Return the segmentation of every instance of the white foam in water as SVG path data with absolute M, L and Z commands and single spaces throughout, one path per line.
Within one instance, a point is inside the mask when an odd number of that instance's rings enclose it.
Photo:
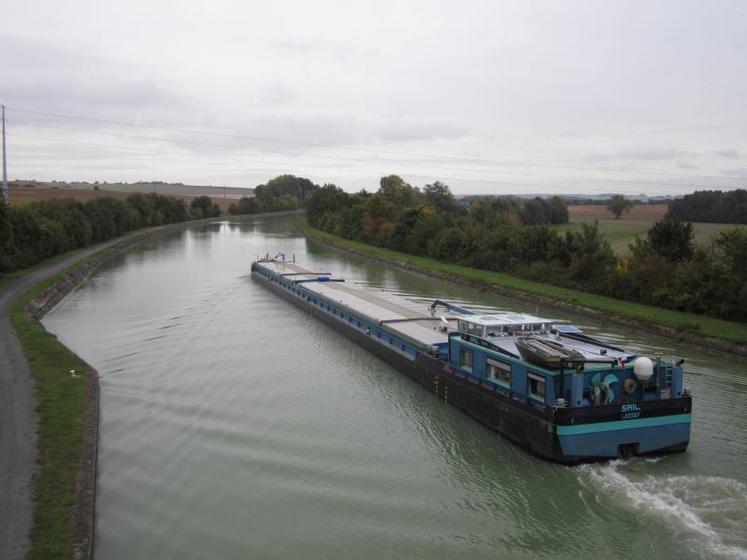
M 624 461 L 614 461 L 604 465 L 586 465 L 579 467 L 581 484 L 590 482 L 598 490 L 603 490 L 602 496 L 597 495 L 597 499 L 624 497 L 628 505 L 636 511 L 646 513 L 662 519 L 673 527 L 684 531 L 684 537 L 704 553 L 726 558 L 747 559 L 747 484 L 731 479 L 696 475 L 688 476 L 645 475 L 639 481 L 629 477 L 621 470 L 628 463 Z

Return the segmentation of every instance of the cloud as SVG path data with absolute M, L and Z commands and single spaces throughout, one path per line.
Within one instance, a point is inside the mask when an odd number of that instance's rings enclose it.
M 375 184 L 379 171 L 464 177 L 454 192 L 495 191 L 495 183 L 480 183 L 484 177 L 518 176 L 510 189 L 567 189 L 594 192 L 613 182 L 616 189 L 674 192 L 712 182 L 720 167 L 739 167 L 745 163 L 745 76 L 734 71 L 747 56 L 743 7 L 714 10 L 696 3 L 672 16 L 669 4 L 650 3 L 650 18 L 640 18 L 640 8 L 603 2 L 557 11 L 535 3 L 487 3 L 463 6 L 452 3 L 253 3 L 216 0 L 208 10 L 202 1 L 184 0 L 177 11 L 168 3 L 136 0 L 126 3 L 46 2 L 42 16 L 34 2 L 17 2 L 3 14 L 0 60 L 4 73 L 0 96 L 10 107 L 11 133 L 56 137 L 58 150 L 37 139 L 44 152 L 25 160 L 28 169 L 55 178 L 107 180 L 107 162 L 133 162 L 133 178 L 178 176 L 189 183 L 200 177 L 240 176 L 244 160 L 271 161 L 263 167 L 336 178 L 347 190 Z M 22 114 L 13 107 L 142 125 L 132 126 Z M 72 149 L 63 142 L 67 139 L 99 145 L 123 145 L 151 152 Z M 49 129 L 21 130 L 23 120 L 38 124 L 87 129 L 78 133 Z M 497 161 L 520 162 L 511 167 L 450 159 L 461 154 Z M 21 146 L 13 142 L 13 163 L 22 156 Z M 32 142 L 26 142 L 22 152 L 34 155 Z M 183 129 L 210 131 L 215 135 L 186 133 Z M 673 25 L 657 25 L 665 17 Z M 446 173 L 435 168 L 460 168 Z
M 276 114 L 254 116 L 245 119 L 235 127 L 236 134 L 270 139 L 283 140 L 287 142 L 254 142 L 255 146 L 294 152 L 306 150 L 315 146 L 337 146 L 351 144 L 357 144 L 362 138 L 364 134 L 359 123 L 356 119 L 338 115 L 292 115 Z
M 731 159 L 739 159 L 739 154 L 737 150 L 732 148 L 732 149 L 711 150 L 711 154 L 721 157 Z
M 672 149 L 652 148 L 636 148 L 620 150 L 616 155 L 620 159 L 643 160 L 654 161 L 661 160 L 673 160 L 684 155 L 690 155 L 686 152 Z
M 196 105 L 168 86 L 153 68 L 134 65 L 56 43 L 19 37 L 0 37 L 0 64 L 14 79 L 3 84 L 4 101 L 11 107 L 40 110 L 46 112 L 79 113 L 85 116 L 129 120 L 135 115 L 147 118 L 149 122 L 161 123 L 170 120 L 168 116 L 178 112 L 182 122 L 184 113 L 193 110 Z
M 747 179 L 747 167 L 739 167 L 735 168 L 727 168 L 719 169 L 719 172 L 725 176 L 729 176 Z
M 675 160 L 686 157 L 696 157 L 698 155 L 693 152 L 668 148 L 629 148 L 620 150 L 614 153 L 592 153 L 587 155 L 586 161 L 593 163 L 597 163 L 608 162 L 617 160 L 646 161 L 668 161 Z
M 320 39 L 305 40 L 297 39 L 281 39 L 283 40 L 272 41 L 269 45 L 271 49 L 288 54 L 305 56 L 314 55 L 321 55 L 339 59 L 344 59 L 354 57 L 365 57 L 378 56 L 381 54 L 379 49 L 373 49 Z
M 299 96 L 297 91 L 289 85 L 278 82 L 274 82 L 261 87 L 259 98 L 260 102 L 268 104 L 286 104 L 296 100 Z
M 469 129 L 465 126 L 447 122 L 423 121 L 394 120 L 392 121 L 387 121 L 376 127 L 373 131 L 374 136 L 386 141 L 402 141 L 448 139 L 456 139 L 466 136 Z
M 569 130 L 563 130 L 558 135 L 559 137 L 565 139 L 583 139 L 589 136 L 579 131 Z

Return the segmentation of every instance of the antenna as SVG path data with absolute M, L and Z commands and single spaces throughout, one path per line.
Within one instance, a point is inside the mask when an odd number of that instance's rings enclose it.
M 9 203 L 9 194 L 7 178 L 7 167 L 6 144 L 6 120 L 5 116 L 6 110 L 6 106 L 2 104 L 2 165 L 3 169 L 2 188 L 2 194 L 5 204 Z

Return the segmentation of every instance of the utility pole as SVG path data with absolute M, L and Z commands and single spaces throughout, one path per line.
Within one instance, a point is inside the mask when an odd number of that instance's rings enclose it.
M 2 188 L 2 194 L 5 205 L 9 203 L 9 193 L 7 179 L 7 167 L 6 144 L 6 120 L 5 116 L 6 110 L 6 106 L 2 104 L 2 165 L 3 169 Z

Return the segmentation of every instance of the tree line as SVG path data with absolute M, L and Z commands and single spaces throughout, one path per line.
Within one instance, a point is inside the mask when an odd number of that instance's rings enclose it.
M 106 240 L 143 227 L 156 226 L 221 215 L 220 208 L 207 196 L 194 198 L 188 207 L 182 199 L 151 193 L 147 194 L 135 193 L 124 199 L 100 197 L 84 202 L 73 199 L 59 199 L 33 203 L 16 207 L 0 203 L 0 272 L 7 272 L 31 266 L 51 256 Z
M 232 203 L 228 210 L 230 214 L 253 214 L 257 213 L 295 210 L 301 208 L 309 198 L 319 187 L 306 178 L 285 174 L 272 179 L 265 184 L 258 185 L 255 189 L 255 197 L 243 197 L 236 203 Z
M 221 216 L 221 208 L 208 196 L 197 196 L 187 206 L 183 199 L 153 193 L 133 193 L 125 199 L 100 197 L 84 202 L 73 199 L 48 200 L 17 207 L 0 203 L 0 274 L 34 265 L 51 256 L 109 239 L 140 228 Z M 289 175 L 282 175 L 256 187 L 254 198 L 244 197 L 230 207 L 229 212 L 233 214 L 248 214 L 296 209 L 302 206 L 318 187 L 308 179 Z
M 714 190 L 710 191 L 696 191 L 679 199 L 672 200 L 669 204 L 669 214 L 680 220 L 698 222 L 747 224 L 747 190 L 739 189 L 731 191 Z
M 335 185 L 325 185 L 313 193 L 307 204 L 307 219 L 312 226 L 342 237 L 476 268 L 507 273 L 528 279 L 657 306 L 742 321 L 747 320 L 747 230 L 742 228 L 723 233 L 711 243 L 702 247 L 695 244 L 692 225 L 670 216 L 654 224 L 643 239 L 637 238 L 629 256 L 616 256 L 597 224 L 582 223 L 579 231 L 556 232 L 550 225 L 568 222 L 568 211 L 561 198 L 523 200 L 512 197 L 472 197 L 458 202 L 447 185 L 437 182 L 420 189 L 393 175 L 382 178 L 377 192 L 347 193 Z

